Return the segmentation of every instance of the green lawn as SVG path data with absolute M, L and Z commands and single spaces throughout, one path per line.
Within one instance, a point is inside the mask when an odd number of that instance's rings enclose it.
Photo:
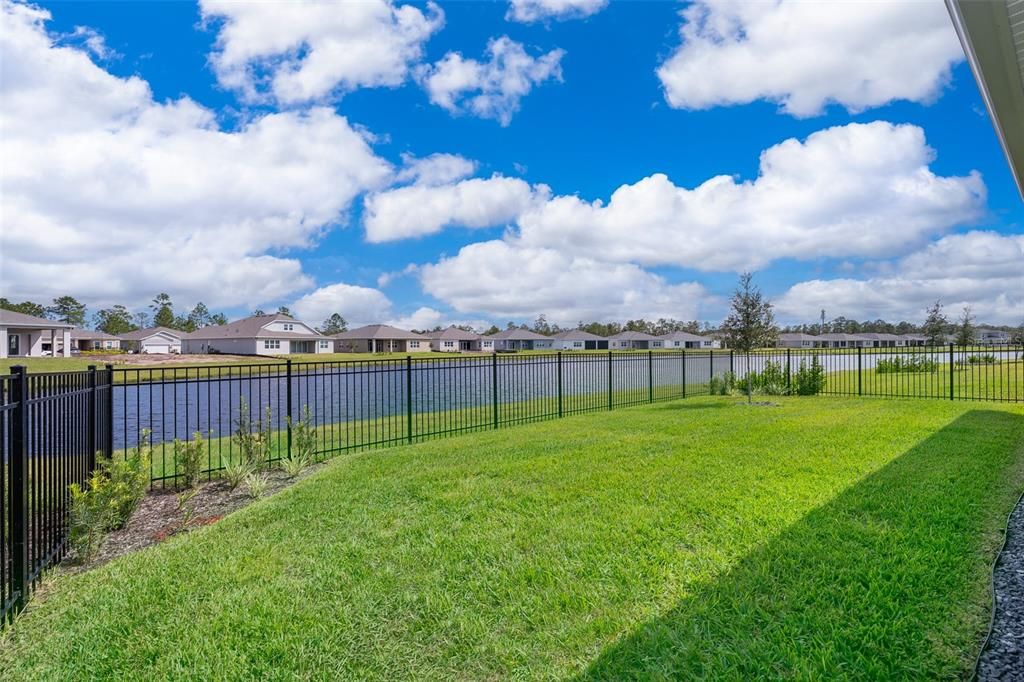
M 0 647 L 0 675 L 15 679 L 124 678 L 406 679 L 849 678 L 948 678 L 967 674 L 989 617 L 988 570 L 1007 513 L 1024 485 L 1024 407 L 943 402 L 780 398 L 781 406 L 748 408 L 729 398 L 693 398 L 340 457 L 295 487 L 200 530 L 79 576 L 58 578 L 9 631 Z
M 992 364 L 954 364 L 953 379 L 953 394 L 955 399 L 1024 401 L 1024 361 L 1003 361 Z M 873 369 L 864 369 L 861 374 L 859 390 L 865 395 L 888 396 L 950 398 L 950 366 L 948 362 L 938 364 L 935 372 L 878 373 Z M 856 370 L 827 373 L 825 393 L 858 394 L 858 374 Z

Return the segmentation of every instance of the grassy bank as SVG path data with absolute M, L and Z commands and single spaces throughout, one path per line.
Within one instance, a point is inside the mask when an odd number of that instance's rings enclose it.
M 1024 408 L 937 402 L 783 398 L 777 407 L 746 408 L 727 398 L 701 398 L 571 418 L 340 458 L 298 485 L 220 522 L 83 575 L 59 578 L 13 627 L 0 648 L 0 670 L 11 679 L 140 678 L 552 679 L 689 678 L 693 677 L 928 678 L 961 676 L 968 670 L 988 618 L 987 573 L 1006 514 L 1024 484 Z

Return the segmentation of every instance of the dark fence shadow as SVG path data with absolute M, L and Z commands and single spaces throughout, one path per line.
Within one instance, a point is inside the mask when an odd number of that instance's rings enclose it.
M 973 661 L 990 612 L 986 581 L 1000 526 L 1022 485 L 1018 454 L 1024 439 L 1024 416 L 994 411 L 968 412 L 746 556 L 726 574 L 695 588 L 692 596 L 603 651 L 578 680 L 665 679 L 831 679 L 842 678 L 889 679 L 961 677 Z

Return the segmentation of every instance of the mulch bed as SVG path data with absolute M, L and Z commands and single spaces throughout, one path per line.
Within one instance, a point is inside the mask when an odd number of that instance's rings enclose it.
M 997 560 L 993 574 L 993 587 L 995 598 L 995 610 L 993 618 L 991 635 L 980 658 L 977 671 L 978 679 L 986 682 L 992 680 L 1024 680 L 1024 500 L 1016 506 L 1009 519 L 1005 547 Z
M 154 490 L 143 499 L 125 527 L 107 535 L 93 558 L 85 563 L 78 562 L 73 555 L 60 566 L 62 573 L 78 573 L 93 569 L 123 555 L 154 545 L 180 533 L 215 523 L 228 514 L 257 501 L 248 494 L 244 484 L 231 492 L 226 481 L 216 480 L 199 485 L 191 499 L 179 505 L 180 490 Z M 275 469 L 267 472 L 268 484 L 264 497 L 275 493 L 293 484 L 318 469 L 320 465 L 312 465 L 297 477 L 289 480 L 283 472 Z M 191 515 L 187 525 L 183 525 L 187 514 Z

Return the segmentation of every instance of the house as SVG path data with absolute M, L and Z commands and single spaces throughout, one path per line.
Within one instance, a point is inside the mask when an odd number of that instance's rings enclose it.
M 431 350 L 439 352 L 494 352 L 494 343 L 491 338 L 482 336 L 473 332 L 464 330 L 454 326 L 443 330 L 428 332 L 422 335 L 429 339 L 429 345 Z
M 181 353 L 183 332 L 159 326 L 134 331 L 119 335 L 122 348 L 131 352 L 146 354 L 160 354 Z
M 72 353 L 78 353 L 84 351 L 101 351 L 105 350 L 116 351 L 120 351 L 122 340 L 118 337 L 99 330 L 92 330 L 75 328 L 71 330 L 70 340 Z M 58 350 L 62 350 L 62 344 L 58 344 Z
M 899 336 L 897 345 L 908 346 L 923 346 L 927 345 L 928 337 L 918 334 L 903 334 Z
M 569 351 L 578 350 L 609 350 L 609 342 L 606 338 L 581 330 L 571 330 L 555 334 L 551 337 L 553 341 L 552 349 Z
M 631 331 L 624 331 L 609 338 L 610 343 L 609 346 L 611 350 L 644 350 L 661 349 L 665 346 L 662 338 L 641 332 Z
M 821 342 L 818 337 L 810 334 L 800 333 L 779 333 L 777 340 L 776 347 L 785 348 L 814 348 L 821 347 Z
M 53 354 L 55 349 L 60 347 L 63 357 L 69 357 L 71 353 L 71 333 L 73 325 L 8 310 L 0 310 L 0 358 L 19 357 L 39 357 Z
M 828 334 L 822 334 L 817 337 L 820 343 L 822 348 L 846 348 L 871 347 L 871 341 L 859 334 L 837 333 L 830 333 Z
M 904 342 L 899 335 L 887 333 L 865 333 L 858 335 L 866 340 L 864 347 L 884 348 L 889 347 L 899 347 L 905 345 Z
M 303 322 L 282 314 L 252 316 L 223 325 L 210 325 L 183 336 L 182 346 L 185 353 L 223 353 L 241 355 L 255 355 L 320 354 L 333 352 L 331 340 Z
M 1010 333 L 1005 331 L 985 328 L 979 328 L 975 330 L 975 339 L 977 344 L 982 345 L 1009 345 L 1011 341 L 1011 337 Z
M 663 347 L 667 349 L 712 349 L 720 347 L 720 342 L 716 339 L 681 331 L 677 331 L 658 337 L 663 343 Z
M 383 324 L 373 324 L 333 335 L 335 352 L 402 353 L 430 352 L 430 339 L 425 336 L 409 331 Z
M 554 339 L 522 328 L 512 328 L 494 334 L 490 336 L 494 343 L 494 350 L 507 352 L 535 350 L 549 350 L 554 347 Z

